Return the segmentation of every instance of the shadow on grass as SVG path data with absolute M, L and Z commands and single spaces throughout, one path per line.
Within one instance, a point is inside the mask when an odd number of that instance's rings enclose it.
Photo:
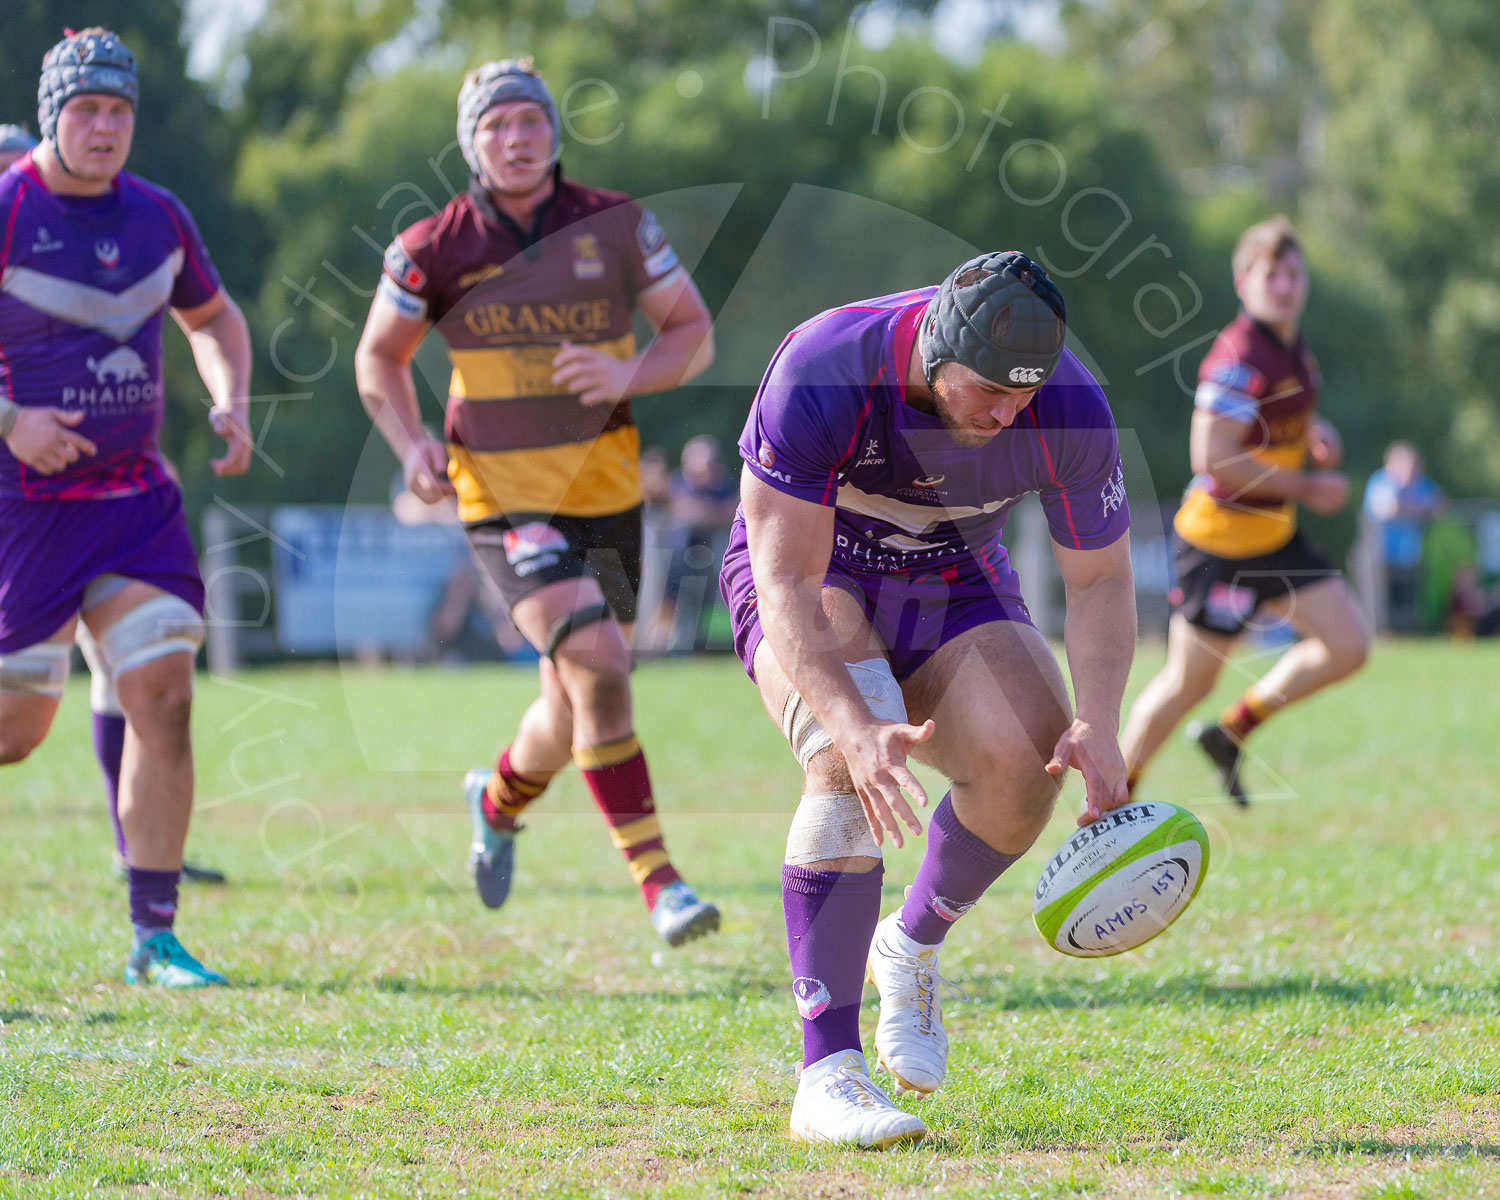
M 40 1022 L 48 1019 L 33 1011 L 28 1009 L 14 1008 L 16 1009 L 0 1009 L 0 1023 L 6 1023 L 23 1021 Z

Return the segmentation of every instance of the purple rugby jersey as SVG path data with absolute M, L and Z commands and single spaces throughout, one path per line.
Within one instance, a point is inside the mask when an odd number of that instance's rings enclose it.
M 1053 540 L 1066 548 L 1084 550 L 1107 547 L 1128 531 L 1129 517 L 1115 423 L 1101 388 L 1073 354 L 1065 350 L 1055 372 L 1013 424 L 980 448 L 956 443 L 938 420 L 904 402 L 904 379 L 920 317 L 937 288 L 926 288 L 831 309 L 796 328 L 777 350 L 758 391 L 738 446 L 748 469 L 774 489 L 836 509 L 833 563 L 854 572 L 1000 581 L 1012 573 L 1000 538 L 1008 511 L 1029 493 L 1040 493 Z M 735 529 L 735 546 L 744 545 L 742 512 Z
M 161 324 L 165 308 L 192 308 L 211 300 L 221 285 L 189 213 L 171 193 L 123 171 L 108 194 L 97 197 L 59 196 L 48 191 L 28 156 L 0 176 L 0 394 L 24 407 L 45 406 L 86 414 L 75 430 L 95 443 L 99 454 L 83 457 L 60 473 L 44 476 L 25 466 L 0 442 L 0 499 L 48 500 L 105 499 L 141 493 L 168 480 L 156 443 L 163 412 Z

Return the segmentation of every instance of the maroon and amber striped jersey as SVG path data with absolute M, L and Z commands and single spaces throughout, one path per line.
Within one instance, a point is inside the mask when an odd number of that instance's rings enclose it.
M 638 294 L 661 282 L 677 268 L 677 258 L 654 215 L 622 193 L 583 187 L 557 174 L 555 194 L 543 206 L 530 234 L 506 218 L 478 185 L 451 200 L 441 212 L 402 230 L 385 254 L 382 291 L 404 316 L 433 321 L 446 342 L 453 365 L 445 421 L 450 477 L 457 491 L 460 517 L 470 524 L 502 514 L 541 513 L 586 517 L 616 514 L 640 503 L 639 438 L 628 403 L 589 406 L 553 383 L 552 360 L 563 341 L 586 345 L 624 360 L 634 355 L 633 316 Z
M 1245 455 L 1268 465 L 1296 469 L 1304 465 L 1321 386 L 1319 369 L 1303 337 L 1289 348 L 1268 328 L 1242 311 L 1219 335 L 1200 367 L 1195 407 L 1242 424 Z M 1296 504 L 1240 498 L 1207 475 L 1192 479 L 1174 522 L 1178 534 L 1191 545 L 1221 558 L 1241 558 L 1271 553 L 1289 542 L 1296 530 Z

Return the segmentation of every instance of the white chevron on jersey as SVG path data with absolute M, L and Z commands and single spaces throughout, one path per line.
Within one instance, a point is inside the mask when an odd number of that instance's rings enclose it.
M 871 494 L 844 483 L 837 492 L 836 508 L 882 521 L 914 535 L 930 534 L 941 524 L 990 514 L 1008 505 L 1013 498 L 988 501 L 982 506 L 932 506 L 906 502 L 889 496 Z
M 120 342 L 126 342 L 149 320 L 169 304 L 175 281 L 183 266 L 185 255 L 182 248 L 172 251 L 156 269 L 124 290 L 118 293 L 50 275 L 25 267 L 9 267 L 0 278 L 0 291 L 50 316 L 77 326 L 95 329 Z

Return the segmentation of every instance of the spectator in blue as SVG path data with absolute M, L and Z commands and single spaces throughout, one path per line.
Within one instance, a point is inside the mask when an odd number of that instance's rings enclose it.
M 1378 530 L 1380 552 L 1386 568 L 1388 620 L 1393 632 L 1408 633 L 1418 630 L 1417 598 L 1420 582 L 1423 542 L 1428 522 L 1446 506 L 1447 500 L 1441 488 L 1423 474 L 1421 455 L 1409 441 L 1395 441 L 1386 449 L 1383 466 L 1372 474 L 1364 493 L 1363 508 Z

